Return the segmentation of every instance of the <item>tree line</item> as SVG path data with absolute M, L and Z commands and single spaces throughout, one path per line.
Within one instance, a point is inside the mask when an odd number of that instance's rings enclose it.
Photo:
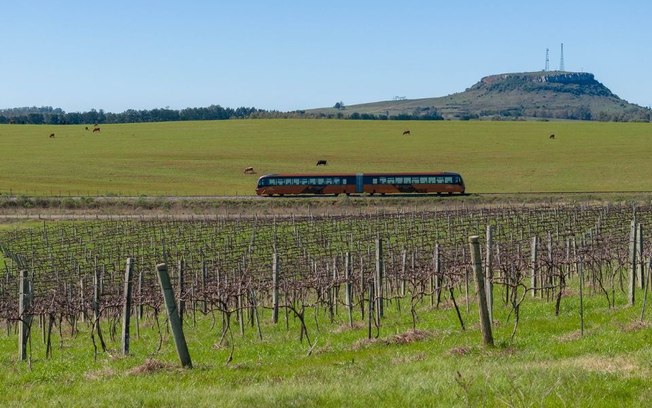
M 350 112 L 343 106 L 335 112 L 320 112 L 299 110 L 287 112 L 263 110 L 253 107 L 225 108 L 219 105 L 180 109 L 159 108 L 148 110 L 138 110 L 130 109 L 120 113 L 113 113 L 92 109 L 86 112 L 66 112 L 59 108 L 45 107 L 26 107 L 6 109 L 0 109 L 0 124 L 47 124 L 51 125 L 66 124 L 97 124 L 157 122 L 244 119 L 338 119 L 361 120 L 441 120 L 445 119 L 434 106 L 418 108 L 410 112 L 391 114 L 387 112 L 381 114 Z M 465 112 L 455 115 L 454 119 L 467 120 L 490 118 L 494 120 L 512 120 L 520 118 L 584 120 L 625 122 L 649 122 L 652 118 L 652 111 L 648 109 L 625 109 L 620 112 L 593 112 L 588 106 L 570 107 L 563 109 L 530 109 L 521 106 L 517 108 L 491 111 Z

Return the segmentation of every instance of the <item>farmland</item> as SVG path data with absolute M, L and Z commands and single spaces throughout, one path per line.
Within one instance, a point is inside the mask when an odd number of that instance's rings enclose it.
M 256 176 L 242 174 L 244 167 L 253 166 L 258 174 L 282 172 L 307 172 L 433 171 L 440 170 L 456 171 L 464 175 L 469 193 L 504 192 L 651 191 L 652 182 L 641 174 L 652 174 L 652 163 L 646 154 L 652 129 L 649 124 L 622 123 L 532 122 L 433 122 L 293 120 L 237 120 L 227 121 L 185 122 L 103 125 L 100 133 L 85 131 L 83 126 L 0 125 L 0 193 L 21 196 L 215 196 L 254 195 Z M 315 168 L 317 159 L 328 160 L 329 166 Z M 401 134 L 407 127 L 412 131 L 408 137 Z M 547 138 L 554 133 L 555 141 Z
M 0 271 L 0 360 L 6 369 L 0 375 L 1 405 L 188 406 L 533 406 L 648 406 L 651 399 L 649 290 L 652 210 L 644 193 L 634 201 L 554 201 L 555 194 L 536 202 L 478 202 L 475 197 L 348 199 L 311 200 L 261 199 L 241 210 L 238 198 L 220 201 L 198 214 L 146 213 L 131 218 L 109 213 L 99 220 L 35 220 L 0 224 Z M 650 124 L 543 122 L 392 122 L 243 120 L 239 121 L 111 125 L 94 134 L 73 126 L 0 126 L 0 193 L 31 203 L 24 196 L 157 196 L 252 195 L 256 176 L 241 174 L 244 167 L 253 166 L 259 173 L 316 171 L 320 172 L 446 170 L 462 172 L 470 193 L 652 191 L 652 164 L 647 158 Z M 163 262 L 170 275 L 193 367 L 182 369 L 157 275 Z M 469 240 L 472 235 L 480 236 L 482 269 L 493 288 L 492 326 L 494 345 L 485 345 L 478 315 L 481 304 Z M 132 266 L 131 349 L 124 355 L 120 329 L 124 316 L 127 258 Z M 30 321 L 30 335 L 18 347 L 21 323 Z M 329 160 L 328 168 L 314 168 L 316 159 Z M 62 215 L 78 216 L 61 206 Z M 31 210 L 38 217 L 43 207 Z
M 652 338 L 646 309 L 649 248 L 648 232 L 633 248 L 637 261 L 630 261 L 632 207 L 622 204 L 459 209 L 354 215 L 269 218 L 226 217 L 214 220 L 119 220 L 57 223 L 2 233 L 0 237 L 7 261 L 0 299 L 0 313 L 8 328 L 0 338 L 1 359 L 10 369 L 0 380 L 4 388 L 17 390 L 1 397 L 4 404 L 20 404 L 177 405 L 209 405 L 218 399 L 223 406 L 257 405 L 360 406 L 372 401 L 379 405 L 511 405 L 582 406 L 645 405 L 650 398 L 649 343 Z M 484 248 L 489 240 L 487 226 L 491 226 L 493 246 L 486 246 L 494 275 L 493 318 L 495 346 L 483 347 L 478 322 L 478 296 L 473 281 L 468 236 L 480 235 Z M 153 265 L 165 261 L 170 270 L 194 368 L 180 370 Z M 26 362 L 17 359 L 18 269 L 26 270 L 33 291 L 28 309 L 33 317 L 31 338 L 26 349 Z M 119 333 L 126 258 L 135 260 L 131 352 L 122 357 Z M 650 225 L 650 207 L 636 207 L 636 223 Z M 58 393 L 60 383 L 67 384 L 68 393 Z M 275 304 L 280 314 L 274 324 Z

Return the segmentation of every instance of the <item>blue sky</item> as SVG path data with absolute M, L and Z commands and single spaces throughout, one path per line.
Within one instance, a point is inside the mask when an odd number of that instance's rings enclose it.
M 648 0 L 527 2 L 523 1 L 355 1 L 207 1 L 201 0 L 167 1 L 116 0 L 106 1 L 26 0 L 5 2 L 0 17 L 0 108 L 27 106 L 54 106 L 69 112 L 103 109 L 108 112 L 121 112 L 127 109 L 181 108 L 215 104 L 235 108 L 243 106 L 282 111 L 330 106 L 339 101 L 350 104 L 387 100 L 395 96 L 414 98 L 442 96 L 465 90 L 484 76 L 499 73 L 543 70 L 545 63 L 545 49 L 550 48 L 550 69 L 559 68 L 560 44 L 564 43 L 565 70 L 590 72 L 617 95 L 641 106 L 652 106 L 652 31 L 649 27 L 652 5 Z

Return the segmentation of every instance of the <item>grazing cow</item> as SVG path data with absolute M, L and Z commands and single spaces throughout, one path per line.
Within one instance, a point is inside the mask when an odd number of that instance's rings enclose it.
M 85 129 L 87 132 L 89 130 L 88 126 L 86 126 Z
M 101 128 L 97 126 L 93 128 L 92 132 L 98 132 L 102 131 L 99 129 Z
M 55 138 L 55 133 L 52 133 L 48 136 L 51 138 Z
M 411 130 L 404 130 L 403 133 L 403 135 L 409 135 L 411 134 L 410 131 Z
M 253 167 L 246 167 L 244 170 L 244 174 L 256 174 L 256 173 Z
M 316 164 L 316 166 L 325 165 L 323 166 L 327 165 L 327 161 L 325 160 L 318 160 Z
M 555 139 L 555 134 L 550 134 L 549 139 Z

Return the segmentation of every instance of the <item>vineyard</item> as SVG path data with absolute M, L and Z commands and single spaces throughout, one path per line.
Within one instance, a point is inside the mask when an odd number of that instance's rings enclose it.
M 402 310 L 414 330 L 422 329 L 419 316 L 425 307 L 454 309 L 461 329 L 465 330 L 464 316 L 478 295 L 469 236 L 480 236 L 482 264 L 488 316 L 499 303 L 510 310 L 511 338 L 517 337 L 520 312 L 532 296 L 554 304 L 556 314 L 568 293 L 580 293 L 580 325 L 584 325 L 581 307 L 582 295 L 598 296 L 612 309 L 622 293 L 632 306 L 643 293 L 641 320 L 645 311 L 650 251 L 642 226 L 652 220 L 651 208 L 613 205 L 517 206 L 489 208 L 460 208 L 426 212 L 398 212 L 348 216 L 198 219 L 185 222 L 167 219 L 68 222 L 3 233 L 0 242 L 5 258 L 4 276 L 0 284 L 0 318 L 5 320 L 8 337 L 18 332 L 21 359 L 29 359 L 29 336 L 39 327 L 49 357 L 53 327 L 74 333 L 87 326 L 95 352 L 106 351 L 107 333 L 113 340 L 122 324 L 122 352 L 129 353 L 130 318 L 134 317 L 137 334 L 145 320 L 155 323 L 162 343 L 164 327 L 178 314 L 176 340 L 183 340 L 183 330 L 191 330 L 198 316 L 210 316 L 219 328 L 217 342 L 233 346 L 235 334 L 253 330 L 262 341 L 264 318 L 290 328 L 289 321 L 299 322 L 297 338 L 309 353 L 314 345 L 318 314 L 351 325 L 363 323 L 368 338 L 378 337 L 387 308 Z M 161 271 L 171 279 L 171 304 L 166 304 Z M 191 367 L 187 348 L 179 353 L 182 365 Z

